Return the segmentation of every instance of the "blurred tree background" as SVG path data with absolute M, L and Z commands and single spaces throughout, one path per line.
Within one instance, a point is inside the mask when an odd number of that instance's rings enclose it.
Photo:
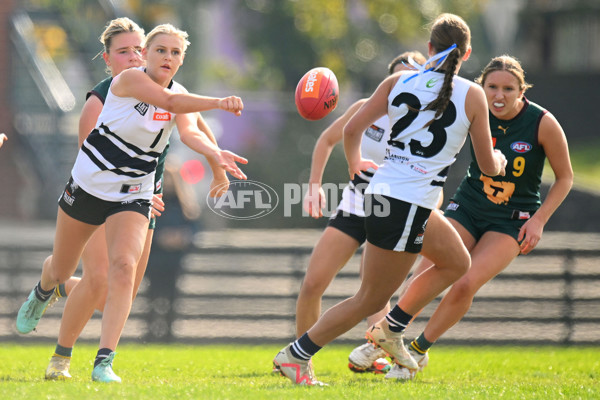
M 108 20 L 118 16 L 129 16 L 149 32 L 156 24 L 169 22 L 189 32 L 191 45 L 176 79 L 193 92 L 216 96 L 238 94 L 244 99 L 246 108 L 241 119 L 211 111 L 205 115 L 223 147 L 247 157 L 251 161 L 244 169 L 250 178 L 267 184 L 281 194 L 285 183 L 304 184 L 308 178 L 312 149 L 319 134 L 354 101 L 371 93 L 385 76 L 388 62 L 402 51 L 417 50 L 426 53 L 429 23 L 442 12 L 457 13 L 468 22 L 472 31 L 473 56 L 462 68 L 461 75 L 472 79 L 492 56 L 508 52 L 520 58 L 534 86 L 530 98 L 549 108 L 563 124 L 567 133 L 586 131 L 568 123 L 575 109 L 585 116 L 595 116 L 591 108 L 595 102 L 584 101 L 582 106 L 573 107 L 573 73 L 583 82 L 599 83 L 600 54 L 590 38 L 600 29 L 600 4 L 583 0 L 521 0 L 328 0 L 24 0 L 15 5 L 13 12 L 26 12 L 33 22 L 37 44 L 49 53 L 76 98 L 76 106 L 58 116 L 62 122 L 60 135 L 72 138 L 85 93 L 107 74 L 101 57 L 93 59 L 102 49 L 98 38 Z M 334 71 L 340 84 L 339 108 L 321 121 L 307 122 L 296 113 L 293 94 L 298 81 L 306 71 L 317 66 L 326 66 Z M 231 222 L 203 213 L 208 226 L 277 227 L 321 227 L 325 222 L 300 217 L 301 208 L 297 206 L 293 219 L 284 218 L 281 210 L 256 221 Z M 344 183 L 348 177 L 342 149 L 339 145 L 333 153 L 325 173 L 324 182 Z M 56 211 L 52 196 L 63 186 L 53 183 L 55 190 L 37 198 L 40 204 L 50 203 L 51 207 L 32 206 L 28 213 L 51 219 Z M 31 78 L 21 67 L 26 60 L 14 60 L 17 83 Z M 174 135 L 173 156 L 184 160 L 195 156 L 178 145 Z M 200 202 L 204 201 L 210 175 L 195 187 Z M 54 169 L 68 172 L 75 154 L 63 151 L 64 165 Z M 545 103 L 557 89 L 568 107 Z M 573 137 L 572 147 L 590 148 L 590 137 L 583 140 Z M 36 135 L 21 132 L 35 148 Z M 35 171 L 43 183 L 46 166 Z M 460 164 L 452 172 L 459 177 L 465 172 Z M 25 97 L 22 112 L 32 114 Z

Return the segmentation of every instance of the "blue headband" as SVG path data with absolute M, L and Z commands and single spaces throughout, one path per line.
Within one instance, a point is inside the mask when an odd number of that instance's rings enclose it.
M 423 75 L 428 72 L 433 71 L 437 71 L 444 63 L 448 56 L 453 50 L 457 48 L 457 44 L 454 44 L 447 49 L 443 51 L 438 53 L 430 58 L 422 65 L 416 63 L 412 57 L 408 56 L 408 61 L 409 63 L 417 73 L 409 77 L 402 82 L 406 83 L 412 79 L 417 78 L 415 82 L 415 88 L 419 84 Z M 426 66 L 435 62 L 435 66 L 430 68 L 426 69 Z M 406 64 L 402 63 L 406 66 Z

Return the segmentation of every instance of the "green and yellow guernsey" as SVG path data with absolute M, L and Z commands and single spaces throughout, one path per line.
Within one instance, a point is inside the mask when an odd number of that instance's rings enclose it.
M 489 114 L 492 137 L 494 148 L 499 150 L 507 157 L 506 176 L 490 177 L 482 173 L 478 166 L 472 145 L 471 150 L 472 159 L 466 175 L 463 179 L 457 191 L 451 200 L 457 203 L 462 207 L 484 214 L 489 217 L 515 219 L 526 219 L 528 214 L 535 212 L 541 204 L 540 193 L 541 178 L 545 160 L 545 152 L 538 142 L 538 136 L 540 121 L 547 111 L 538 105 L 523 98 L 524 106 L 516 117 L 510 120 L 501 120 Z

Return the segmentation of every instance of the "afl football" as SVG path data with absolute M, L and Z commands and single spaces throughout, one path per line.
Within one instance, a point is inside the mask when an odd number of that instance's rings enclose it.
M 300 115 L 307 120 L 319 120 L 326 116 L 336 108 L 339 96 L 339 89 L 337 79 L 335 75 L 330 69 L 323 67 L 318 67 L 310 70 L 303 76 L 297 85 L 295 95 L 295 104 Z

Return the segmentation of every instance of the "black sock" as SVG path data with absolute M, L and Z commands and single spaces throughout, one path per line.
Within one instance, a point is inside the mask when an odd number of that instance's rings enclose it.
M 307 333 L 306 333 L 297 340 L 290 346 L 290 350 L 293 356 L 304 360 L 308 360 L 322 348 L 315 344 L 309 337 Z
M 35 295 L 39 301 L 45 302 L 50 298 L 54 290 L 54 286 L 51 290 L 47 291 L 43 290 L 41 286 L 41 281 L 39 281 L 34 290 L 35 290 Z
M 395 305 L 393 309 L 386 315 L 386 319 L 388 323 L 389 329 L 393 332 L 403 332 L 411 320 L 413 316 L 408 314 L 401 309 L 398 305 Z
M 72 352 L 73 348 L 69 348 L 61 346 L 62 345 L 57 344 L 56 347 L 55 351 L 55 355 L 58 355 L 64 357 L 69 357 L 69 359 L 72 355 Z
M 102 361 L 110 355 L 110 354 L 114 351 L 108 348 L 102 348 L 98 350 L 94 363 L 94 367 L 96 367 Z

